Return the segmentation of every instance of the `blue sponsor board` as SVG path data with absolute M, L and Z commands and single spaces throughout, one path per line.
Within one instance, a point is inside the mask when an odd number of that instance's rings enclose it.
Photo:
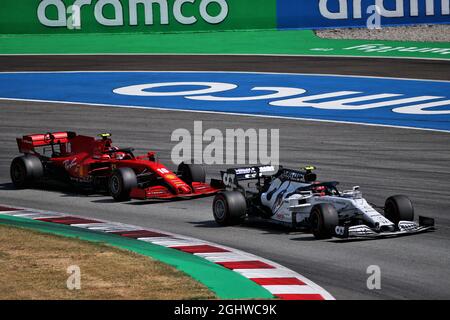
M 157 108 L 179 110 L 233 113 L 263 116 L 321 120 L 419 128 L 450 131 L 450 81 L 434 81 L 322 75 L 215 72 L 60 72 L 38 73 L 0 73 L 0 99 L 21 99 L 33 101 L 66 102 L 126 107 Z
M 339 0 L 277 0 L 278 29 L 301 29 L 341 27 L 366 27 L 368 19 L 372 25 L 375 12 L 373 5 L 377 4 L 380 10 L 381 26 L 394 25 L 421 24 L 429 24 L 450 23 L 450 5 L 448 0 Z

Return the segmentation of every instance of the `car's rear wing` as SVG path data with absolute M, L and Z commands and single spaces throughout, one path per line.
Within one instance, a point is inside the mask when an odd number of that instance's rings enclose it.
M 265 175 L 275 174 L 276 170 L 274 166 L 256 166 L 254 167 L 230 168 L 225 171 L 221 171 L 222 180 L 224 187 L 231 188 L 235 188 L 239 186 L 239 181 L 258 179 Z
M 23 136 L 22 138 L 16 138 L 19 150 L 22 153 L 31 153 L 35 152 L 34 148 L 36 147 L 49 146 L 57 144 L 64 144 L 68 142 L 77 135 L 75 132 L 54 132 L 56 133 L 36 134 Z
M 253 167 L 233 168 L 231 168 L 221 172 L 223 178 L 224 173 L 225 174 L 234 175 L 238 181 L 255 179 L 264 175 L 265 174 L 273 174 L 277 171 L 276 170 L 274 166 L 257 166 Z

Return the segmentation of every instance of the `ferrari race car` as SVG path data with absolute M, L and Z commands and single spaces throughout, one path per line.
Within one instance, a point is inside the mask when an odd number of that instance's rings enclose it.
M 205 182 L 205 171 L 200 165 L 180 164 L 176 174 L 169 170 L 157 160 L 154 152 L 149 152 L 143 156 L 134 156 L 132 148 L 119 148 L 112 145 L 111 134 L 101 134 L 99 139 L 70 132 L 58 132 L 54 133 L 27 135 L 17 139 L 19 151 L 25 155 L 16 158 L 11 162 L 10 173 L 13 184 L 18 188 L 30 187 L 38 183 L 57 181 L 63 181 L 84 189 L 95 191 L 108 191 L 116 201 L 126 201 L 132 199 L 161 199 L 188 198 L 216 194 L 220 190 Z
M 218 193 L 215 197 L 213 203 L 213 214 L 216 221 L 219 225 L 228 225 L 239 224 L 247 217 L 255 217 L 260 218 L 296 229 L 312 231 L 316 239 L 363 237 L 389 237 L 423 232 L 434 228 L 434 218 L 419 217 L 419 223 L 414 222 L 414 208 L 408 197 L 401 195 L 390 196 L 386 201 L 384 207 L 378 207 L 370 204 L 363 198 L 358 186 L 350 190 L 341 192 L 337 188 L 338 182 L 327 182 L 321 183 L 316 181 L 317 177 L 312 166 L 296 170 L 280 168 L 276 173 L 273 166 L 262 166 L 260 167 L 236 168 L 221 172 L 223 185 L 228 190 Z

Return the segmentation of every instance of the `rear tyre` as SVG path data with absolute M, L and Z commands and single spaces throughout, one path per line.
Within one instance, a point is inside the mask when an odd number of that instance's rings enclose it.
M 219 193 L 215 197 L 213 203 L 213 214 L 216 222 L 220 225 L 225 226 L 236 225 L 242 223 L 246 215 L 247 207 L 246 199 L 240 192 L 234 191 L 227 191 Z
M 16 157 L 12 162 L 10 168 L 10 174 L 12 182 L 16 188 L 25 188 L 33 186 L 34 183 L 44 175 L 44 169 L 41 160 L 37 157 L 33 155 L 24 155 L 26 156 Z
M 330 204 L 318 204 L 313 207 L 311 211 L 309 220 L 311 225 L 311 229 L 313 234 L 316 239 L 328 239 L 332 237 L 334 228 L 339 225 L 339 217 L 337 212 L 335 208 Z
M 195 164 L 189 164 L 181 163 L 178 168 L 178 174 L 181 176 L 182 180 L 189 184 L 193 182 L 199 182 L 204 183 L 206 180 L 206 173 L 204 169 L 201 165 Z
M 400 221 L 414 221 L 414 209 L 412 203 L 409 198 L 403 195 L 396 195 L 390 197 L 386 200 L 385 205 L 384 211 L 385 213 L 385 217 L 395 224 L 397 225 Z
M 108 185 L 111 196 L 117 201 L 126 201 L 130 200 L 130 196 L 131 190 L 137 186 L 137 178 L 135 173 L 133 169 L 129 168 L 120 168 L 113 171 L 112 175 L 110 176 Z

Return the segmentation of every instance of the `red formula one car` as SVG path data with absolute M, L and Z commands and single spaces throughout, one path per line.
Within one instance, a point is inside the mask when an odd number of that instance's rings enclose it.
M 180 164 L 177 173 L 172 172 L 156 160 L 155 152 L 149 152 L 144 156 L 134 156 L 132 148 L 120 148 L 113 146 L 109 134 L 101 134 L 99 139 L 70 132 L 59 132 L 54 133 L 28 135 L 17 139 L 19 151 L 25 155 L 15 158 L 12 162 L 10 170 L 12 182 L 18 188 L 25 188 L 35 184 L 54 180 L 67 182 L 82 188 L 97 191 L 108 191 L 116 201 L 126 201 L 132 199 L 163 199 L 188 198 L 216 194 L 220 189 L 220 183 L 214 180 L 209 184 L 205 183 L 205 171 L 200 165 Z

